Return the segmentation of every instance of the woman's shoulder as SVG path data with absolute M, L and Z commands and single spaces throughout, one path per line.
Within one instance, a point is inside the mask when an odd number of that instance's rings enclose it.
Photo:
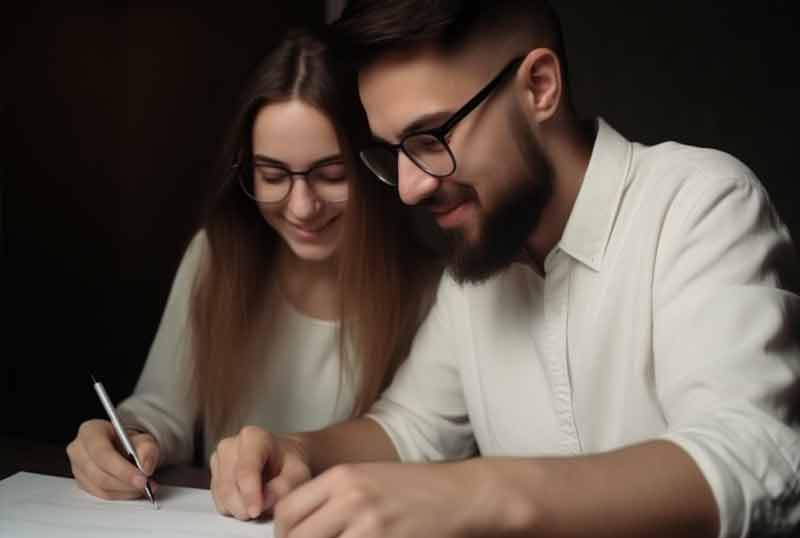
M 210 249 L 208 238 L 205 230 L 201 228 L 192 236 L 185 248 L 177 272 L 177 276 L 191 279 L 197 274 L 201 267 L 205 265 Z
M 199 228 L 194 234 L 186 247 L 184 256 L 199 256 L 209 249 L 209 242 L 207 234 L 204 228 Z

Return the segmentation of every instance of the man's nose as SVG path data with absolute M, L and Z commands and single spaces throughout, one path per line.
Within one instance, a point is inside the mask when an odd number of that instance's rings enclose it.
M 427 198 L 439 188 L 440 180 L 424 171 L 401 151 L 398 156 L 398 190 L 401 200 L 408 205 L 415 205 Z

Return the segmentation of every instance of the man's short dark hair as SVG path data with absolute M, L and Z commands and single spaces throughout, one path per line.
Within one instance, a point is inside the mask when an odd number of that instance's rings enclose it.
M 431 46 L 444 52 L 459 50 L 470 38 L 482 33 L 503 32 L 520 29 L 529 32 L 540 46 L 553 50 L 561 61 L 563 77 L 566 81 L 566 58 L 560 22 L 556 13 L 548 1 L 543 0 L 351 0 L 340 18 L 334 25 L 342 50 L 358 70 L 390 53 L 410 50 L 423 46 Z

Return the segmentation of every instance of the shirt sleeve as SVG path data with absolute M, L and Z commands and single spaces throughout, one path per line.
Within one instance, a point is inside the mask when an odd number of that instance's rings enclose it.
M 385 430 L 403 461 L 433 461 L 459 459 L 475 454 L 475 443 L 465 401 L 461 380 L 458 359 L 461 354 L 459 343 L 465 340 L 456 327 L 459 318 L 452 310 L 461 307 L 462 316 L 465 304 L 459 305 L 460 294 L 456 284 L 449 277 L 444 277 L 438 291 L 436 303 L 419 329 L 407 360 L 398 370 L 391 384 L 367 415 Z
M 184 255 L 175 277 L 159 327 L 133 394 L 118 405 L 121 422 L 127 426 L 145 430 L 156 438 L 160 451 L 160 465 L 190 462 L 193 454 L 194 428 L 196 413 L 189 382 L 191 375 L 188 353 L 190 341 L 189 313 L 191 296 L 195 278 L 207 243 L 204 232 L 200 232 L 193 238 Z
M 710 485 L 720 512 L 720 536 L 751 536 L 800 528 L 800 434 L 790 418 L 798 411 L 787 396 L 796 390 L 800 371 L 800 298 L 790 290 L 797 290 L 798 259 L 787 230 L 779 220 L 762 186 L 743 165 L 734 162 L 729 177 L 709 177 L 681 189 L 665 222 L 657 256 L 654 295 L 654 346 L 656 386 L 670 428 L 663 438 L 678 444 L 692 457 Z

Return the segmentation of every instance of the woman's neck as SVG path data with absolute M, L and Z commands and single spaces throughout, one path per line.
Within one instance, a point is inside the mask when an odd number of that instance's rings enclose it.
M 289 303 L 302 313 L 310 317 L 326 320 L 335 320 L 339 318 L 338 298 L 337 265 L 335 257 L 320 261 L 312 261 L 299 258 L 284 244 L 279 252 L 276 275 L 281 294 Z

